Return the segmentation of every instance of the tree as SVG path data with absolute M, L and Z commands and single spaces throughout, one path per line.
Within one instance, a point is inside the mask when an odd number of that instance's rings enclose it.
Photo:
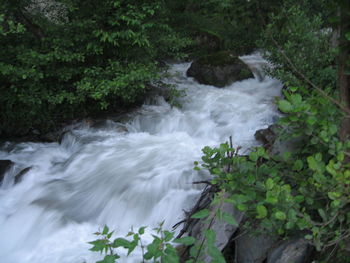
M 350 2 L 345 0 L 343 1 L 339 1 L 340 22 L 339 29 L 340 33 L 339 50 L 339 81 L 340 95 L 341 101 L 348 111 L 342 122 L 340 131 L 340 135 L 342 139 L 348 138 L 350 135 Z
M 163 1 L 147 1 L 106 0 L 98 2 L 91 0 L 84 1 L 78 0 L 46 1 L 43 5 L 33 0 L 17 0 L 15 1 L 1 1 L 0 8 L 2 33 L 0 37 L 1 50 L 0 77 L 1 81 L 0 88 L 0 131 L 6 134 L 24 134 L 35 128 L 44 131 L 49 129 L 63 121 L 108 109 L 130 105 L 142 99 L 147 83 L 160 77 L 156 60 L 177 56 L 190 41 L 174 31 L 168 24 L 167 14 Z

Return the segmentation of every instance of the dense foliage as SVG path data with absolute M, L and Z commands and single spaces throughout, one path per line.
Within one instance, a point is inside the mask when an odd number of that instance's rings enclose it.
M 168 24 L 167 12 L 162 1 L 125 1 L 121 0 L 93 1 L 68 0 L 64 1 L 38 1 L 18 0 L 16 1 L 2 1 L 0 6 L 1 30 L 0 40 L 1 48 L 0 55 L 1 59 L 0 68 L 1 90 L 0 105 L 0 131 L 9 134 L 24 134 L 34 128 L 45 130 L 63 120 L 109 108 L 133 104 L 142 98 L 147 83 L 158 78 L 157 60 L 179 55 L 180 49 L 188 44 L 189 40 L 180 36 Z

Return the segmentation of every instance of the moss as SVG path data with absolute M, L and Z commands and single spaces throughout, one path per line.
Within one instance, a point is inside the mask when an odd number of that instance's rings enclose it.
M 198 63 L 202 65 L 219 66 L 229 65 L 234 63 L 237 62 L 238 58 L 228 51 L 221 51 L 215 53 L 204 56 L 198 59 Z

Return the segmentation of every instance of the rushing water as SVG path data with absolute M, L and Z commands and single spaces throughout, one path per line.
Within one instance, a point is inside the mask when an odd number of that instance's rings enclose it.
M 253 136 L 257 129 L 265 128 L 272 123 L 278 114 L 273 103 L 274 97 L 280 95 L 281 84 L 275 80 L 266 78 L 262 81 L 250 79 L 235 83 L 223 89 L 199 84 L 185 74 L 189 64 L 174 64 L 170 72 L 177 73 L 167 81 L 177 85 L 178 89 L 186 91 L 187 96 L 181 99 L 182 109 L 172 107 L 160 97 L 153 99 L 151 103 L 145 105 L 124 123 L 108 121 L 101 127 L 97 128 L 81 125 L 66 134 L 61 145 L 57 143 L 7 143 L 0 149 L 0 159 L 9 159 L 16 163 L 15 167 L 7 173 L 0 189 L 0 263 L 71 263 L 94 262 L 101 259 L 101 255 L 89 251 L 90 245 L 86 243 L 97 238 L 92 234 L 105 224 L 116 230 L 118 236 L 123 236 L 132 227 L 149 226 L 148 230 L 156 227 L 159 222 L 165 221 L 164 227 L 169 229 L 183 217 L 183 209 L 191 208 L 201 190 L 191 182 L 205 179 L 209 175 L 193 171 L 193 162 L 200 160 L 202 148 L 206 145 L 215 146 L 232 136 L 235 146 L 242 146 L 244 151 L 257 144 Z M 14 185 L 14 174 L 28 166 L 34 167 L 23 178 L 21 183 Z M 255 56 L 244 57 L 251 64 L 262 62 Z M 138 262 L 131 258 L 122 262 Z

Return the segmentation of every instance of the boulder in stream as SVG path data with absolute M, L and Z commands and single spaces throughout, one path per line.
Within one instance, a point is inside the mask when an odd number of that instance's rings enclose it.
M 229 85 L 234 82 L 254 77 L 248 66 L 239 59 L 238 57 L 227 51 L 219 52 L 204 56 L 196 60 L 192 63 L 190 67 L 187 71 L 187 76 L 192 77 L 201 84 L 212 85 L 218 87 L 223 87 Z

